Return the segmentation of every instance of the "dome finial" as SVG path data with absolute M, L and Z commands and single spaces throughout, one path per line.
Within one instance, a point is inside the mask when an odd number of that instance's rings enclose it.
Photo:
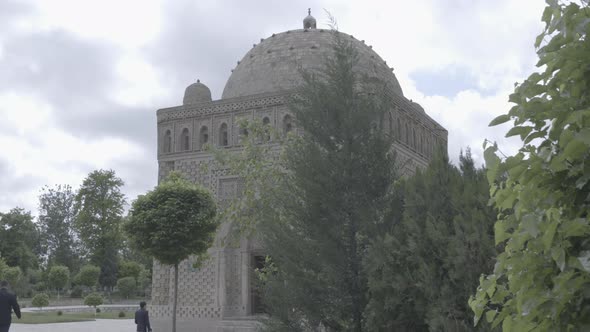
M 316 19 L 312 16 L 311 15 L 311 8 L 308 8 L 308 15 L 303 21 L 304 29 L 316 29 Z

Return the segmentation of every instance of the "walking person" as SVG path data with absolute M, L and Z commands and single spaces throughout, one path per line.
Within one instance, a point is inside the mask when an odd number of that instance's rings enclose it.
M 21 314 L 19 305 L 17 301 L 16 296 L 8 291 L 8 282 L 4 280 L 0 282 L 0 332 L 8 332 L 11 324 L 12 317 L 11 315 L 13 310 L 16 315 L 20 320 Z
M 136 331 L 147 332 L 151 332 L 152 330 L 149 319 L 149 315 L 147 310 L 145 309 L 146 303 L 145 301 L 141 301 L 140 304 L 140 309 L 135 312 L 135 323 L 137 324 L 137 328 Z M 0 332 L 4 332 L 2 331 L 0 330 Z

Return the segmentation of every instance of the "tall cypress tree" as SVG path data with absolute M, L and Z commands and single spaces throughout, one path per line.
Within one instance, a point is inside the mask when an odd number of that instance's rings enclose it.
M 357 55 L 352 46 L 334 31 L 333 55 L 325 61 L 325 70 L 313 73 L 304 73 L 304 84 L 298 96 L 292 102 L 291 110 L 297 120 L 297 127 L 305 133 L 285 145 L 282 167 L 284 175 L 276 180 L 275 190 L 259 193 L 264 196 L 260 201 L 269 202 L 265 209 L 259 207 L 258 211 L 260 222 L 259 233 L 270 256 L 263 277 L 263 298 L 270 316 L 266 323 L 269 330 L 278 331 L 317 330 L 321 325 L 331 331 L 363 331 L 362 315 L 366 304 L 367 279 L 362 264 L 368 240 L 382 222 L 392 184 L 396 174 L 391 138 L 381 129 L 380 120 L 389 109 L 386 96 L 364 82 L 356 69 Z
M 399 188 L 403 193 L 403 219 L 401 223 L 393 223 L 390 233 L 376 238 L 368 252 L 366 266 L 369 277 L 370 302 L 365 313 L 369 329 L 373 331 L 472 331 L 472 313 L 468 306 L 469 295 L 477 286 L 479 275 L 492 267 L 494 254 L 493 231 L 494 211 L 486 205 L 489 199 L 488 185 L 483 170 L 475 168 L 469 151 L 460 157 L 460 168 L 454 167 L 442 153 L 435 158 L 428 168 L 409 179 Z M 486 325 L 479 329 L 487 329 Z

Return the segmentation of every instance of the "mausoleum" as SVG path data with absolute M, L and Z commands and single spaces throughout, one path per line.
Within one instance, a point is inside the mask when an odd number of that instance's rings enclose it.
M 240 150 L 240 131 L 237 124 L 240 119 L 257 119 L 283 133 L 296 130 L 296 121 L 289 112 L 287 101 L 301 82 L 300 69 L 312 70 L 321 68 L 323 57 L 331 52 L 332 30 L 319 28 L 310 13 L 303 21 L 303 28 L 273 34 L 257 41 L 232 71 L 219 100 L 212 100 L 210 89 L 199 80 L 186 88 L 182 105 L 157 110 L 157 151 L 159 170 L 158 179 L 162 180 L 172 170 L 180 171 L 189 179 L 208 188 L 220 203 L 236 196 L 240 190 L 240 180 L 226 169 L 217 167 L 212 155 L 203 149 L 207 143 L 230 150 Z M 223 227 L 215 245 L 210 251 L 210 260 L 199 269 L 193 267 L 194 260 L 189 259 L 179 266 L 179 287 L 177 316 L 179 331 L 252 331 L 252 321 L 258 310 L 257 296 L 252 287 L 254 268 L 266 252 L 256 242 L 245 239 L 237 246 L 222 245 Z M 447 147 L 447 131 L 430 117 L 420 105 L 406 98 L 392 68 L 365 41 L 341 32 L 335 32 L 351 41 L 359 55 L 359 70 L 366 79 L 386 89 L 392 100 L 391 107 L 384 124 L 387 131 L 396 138 L 393 146 L 399 158 L 405 160 L 408 172 L 427 165 L 437 146 Z M 155 262 L 153 271 L 152 300 L 149 308 L 154 323 L 168 330 L 172 310 L 174 269 Z

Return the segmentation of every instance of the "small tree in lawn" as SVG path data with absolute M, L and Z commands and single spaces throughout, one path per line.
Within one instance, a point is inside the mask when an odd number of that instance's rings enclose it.
M 60 290 L 64 288 L 67 284 L 69 280 L 70 274 L 69 268 L 65 266 L 57 265 L 51 267 L 49 273 L 48 278 L 49 286 L 57 290 L 57 295 L 58 301 L 60 296 Z
M 128 299 L 130 295 L 131 295 L 136 291 L 137 285 L 136 281 L 134 277 L 128 276 L 130 277 L 125 277 L 118 279 L 117 284 L 117 288 L 120 294 L 126 298 Z
M 88 306 L 94 307 L 94 312 L 96 317 L 96 312 L 97 306 L 98 306 L 103 304 L 103 298 L 100 294 L 96 293 L 91 293 L 84 298 L 84 304 Z
M 151 191 L 138 197 L 133 203 L 130 212 L 130 217 L 125 226 L 127 234 L 136 247 L 153 257 L 162 263 L 174 266 L 174 283 L 173 324 L 172 331 L 176 332 L 176 315 L 178 288 L 178 264 L 192 255 L 203 255 L 212 244 L 218 224 L 215 202 L 208 191 L 183 179 L 178 173 L 172 173 L 169 177 Z
M 49 297 L 47 294 L 43 293 L 39 293 L 34 296 L 32 300 L 32 304 L 34 307 L 38 307 L 42 310 L 43 307 L 47 307 L 49 304 Z

